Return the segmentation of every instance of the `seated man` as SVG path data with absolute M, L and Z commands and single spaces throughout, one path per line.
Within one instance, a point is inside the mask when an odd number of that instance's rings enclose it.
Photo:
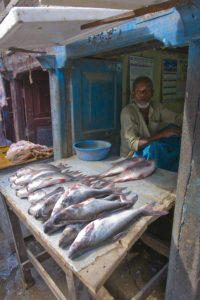
M 153 95 L 153 86 L 152 81 L 147 77 L 143 76 L 138 78 L 134 81 L 133 86 L 132 95 L 134 99 L 133 103 L 126 106 L 121 113 L 121 156 L 132 158 L 134 156 L 143 156 L 147 159 L 155 159 L 157 167 L 177 172 L 180 152 L 180 142 L 181 130 L 178 126 L 182 126 L 182 115 L 173 112 L 164 107 L 160 102 L 150 102 Z M 161 129 L 162 122 L 173 124 L 162 130 Z

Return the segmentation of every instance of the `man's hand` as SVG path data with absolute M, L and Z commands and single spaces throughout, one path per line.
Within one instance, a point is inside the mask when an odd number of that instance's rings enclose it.
M 162 138 L 168 138 L 172 136 L 180 136 L 181 134 L 181 129 L 180 129 L 176 127 L 172 127 L 168 129 L 167 129 L 160 133 Z
M 180 129 L 176 127 L 172 127 L 170 128 L 158 133 L 155 135 L 149 138 L 145 139 L 140 139 L 138 145 L 138 149 L 144 148 L 145 147 L 151 143 L 151 142 L 156 141 L 162 138 L 168 138 L 172 136 L 180 136 L 181 134 L 181 129 Z

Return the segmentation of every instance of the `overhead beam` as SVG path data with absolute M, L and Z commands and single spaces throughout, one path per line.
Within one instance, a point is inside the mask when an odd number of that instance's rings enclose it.
M 75 58 L 98 54 L 102 52 L 111 51 L 117 48 L 119 49 L 124 47 L 131 46 L 146 42 L 158 40 L 163 47 L 176 47 L 188 45 L 191 42 L 200 39 L 200 7 L 197 5 L 190 4 L 192 5 L 187 5 L 178 9 L 173 8 L 168 10 L 140 17 L 128 22 L 96 35 L 91 36 L 87 39 L 82 40 L 66 46 L 67 58 Z

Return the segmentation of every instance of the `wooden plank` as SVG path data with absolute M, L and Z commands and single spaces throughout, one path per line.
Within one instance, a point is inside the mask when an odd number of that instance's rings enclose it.
M 82 25 L 81 28 L 82 30 L 99 26 L 106 24 L 110 24 L 110 23 L 128 20 L 136 17 L 143 16 L 146 14 L 150 14 L 169 9 L 173 7 L 176 7 L 184 5 L 191 3 L 191 1 L 187 0 L 169 0 L 171 1 L 166 1 L 161 3 L 150 5 L 149 6 L 136 9 L 133 11 L 117 15 L 117 16 L 106 18 L 105 19 L 92 22 Z
M 50 257 L 50 255 L 45 251 L 43 251 L 34 257 L 40 262 L 42 262 Z M 23 268 L 26 269 L 28 269 L 34 266 L 32 264 L 30 261 L 24 261 L 26 262 L 22 263 Z
M 52 279 L 48 274 L 43 267 L 34 256 L 32 252 L 28 249 L 27 250 L 28 257 L 30 261 L 36 270 L 40 275 L 48 286 L 49 288 L 58 300 L 67 300 L 67 299 L 60 290 Z
M 141 241 L 142 240 L 144 244 L 148 246 L 157 252 L 168 258 L 169 258 L 169 256 L 170 248 L 160 240 L 154 236 L 148 233 L 144 233 L 141 237 Z
M 90 300 L 90 295 L 89 295 L 87 287 L 83 285 L 83 284 L 73 273 L 69 268 L 67 268 L 66 273 L 66 278 L 68 290 L 68 300 Z
M 189 55 L 186 94 L 185 103 L 183 128 L 181 150 L 180 164 L 178 176 L 177 201 L 175 209 L 170 258 L 166 296 L 166 300 L 177 299 L 175 300 L 200 299 L 200 283 L 199 279 L 200 261 L 200 180 L 200 166 L 199 162 L 200 152 L 200 97 L 199 99 L 200 91 L 200 62 L 199 58 L 200 52 L 200 43 L 194 43 L 189 46 Z
M 159 286 L 166 277 L 167 276 L 168 262 L 156 275 L 152 277 L 152 278 L 137 294 L 129 300 L 144 300 L 150 295 L 153 290 Z
M 13 238 L 17 257 L 22 278 L 22 283 L 24 288 L 27 289 L 31 287 L 34 283 L 34 281 L 29 268 L 24 268 L 23 266 L 23 262 L 27 261 L 27 255 L 22 234 L 21 227 L 19 221 L 17 217 L 13 212 L 7 205 L 4 197 L 1 197 L 4 199 L 5 209 L 6 212 L 8 217 L 8 220 Z
M 97 294 L 96 293 L 94 297 L 95 299 L 96 300 L 115 300 L 115 298 L 111 295 L 110 294 L 104 286 L 102 286 L 99 290 Z

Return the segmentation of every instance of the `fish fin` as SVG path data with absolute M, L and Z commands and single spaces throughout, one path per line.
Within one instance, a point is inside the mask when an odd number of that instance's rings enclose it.
M 121 194 L 123 195 L 120 195 L 120 198 L 121 202 L 130 202 L 131 205 L 132 203 L 132 205 L 136 203 L 138 199 L 138 195 L 136 193 L 131 199 L 127 199 L 125 195 Z
M 125 196 L 127 196 L 131 194 L 133 192 L 129 191 L 125 193 L 122 194 Z
M 127 231 L 123 231 L 117 234 L 112 238 L 113 242 L 118 240 L 120 238 L 124 236 L 125 234 L 126 236 Z
M 115 184 L 112 182 L 105 182 L 104 188 L 109 189 L 113 189 Z
M 127 208 L 124 207 L 120 207 L 116 209 L 111 211 L 107 211 L 100 213 L 97 217 L 98 219 L 102 219 L 115 213 L 115 212 L 122 211 Z
M 106 200 L 111 201 L 115 200 L 119 200 L 120 198 L 118 197 L 120 196 L 115 194 L 111 194 L 107 196 L 103 199 Z
M 112 212 L 104 212 L 100 213 L 97 217 L 98 219 L 102 219 L 112 214 L 110 213 Z
M 148 204 L 143 207 L 143 211 L 145 215 L 158 216 L 164 215 L 168 214 L 168 212 L 160 210 L 153 210 L 153 206 L 154 207 L 156 203 L 154 202 L 149 204 Z

